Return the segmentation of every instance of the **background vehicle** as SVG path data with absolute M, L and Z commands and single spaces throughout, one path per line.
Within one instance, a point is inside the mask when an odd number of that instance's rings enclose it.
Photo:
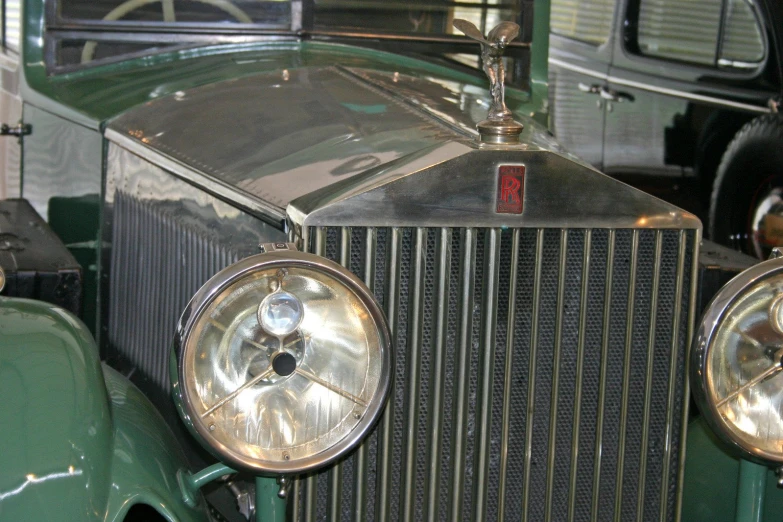
M 439 33 L 463 7 L 485 33 L 491 18 L 516 17 L 530 5 L 445 4 L 426 14 L 362 3 L 385 26 L 399 24 L 396 32 L 358 35 L 348 29 L 357 15 L 349 2 L 235 2 L 230 13 L 207 2 L 189 2 L 178 12 L 176 2 L 153 3 L 131 12 L 92 2 L 25 2 L 21 95 L 32 133 L 23 137 L 23 193 L 82 263 L 85 285 L 84 321 L 94 327 L 102 359 L 138 385 L 186 447 L 192 470 L 216 460 L 192 441 L 171 404 L 170 345 L 181 313 L 194 295 L 217 295 L 198 288 L 225 267 L 243 267 L 263 243 L 288 244 L 344 267 L 369 288 L 388 320 L 395 355 L 393 388 L 381 421 L 354 453 L 322 470 L 296 476 L 289 489 L 288 514 L 294 520 L 565 519 L 725 520 L 759 511 L 770 518 L 783 510 L 773 471 L 728 453 L 711 438 L 701 419 L 690 419 L 686 355 L 697 312 L 700 222 L 692 215 L 607 177 L 564 150 L 546 131 L 546 41 L 549 25 L 545 1 L 523 23 L 522 42 L 509 48 L 525 78 L 506 93 L 506 104 L 524 125 L 520 144 L 478 144 L 475 125 L 487 116 L 486 80 L 469 67 L 455 68 L 477 44 Z M 255 505 L 278 503 L 277 491 L 258 487 Z M 435 34 L 401 34 L 399 27 L 424 24 Z M 241 480 L 235 501 L 246 502 L 253 480 Z M 379 49 L 431 54 L 428 60 Z M 220 463 L 199 476 L 226 472 Z M 11 343 L 0 335 L 0 351 Z
M 679 198 L 707 220 L 707 234 L 711 239 L 765 259 L 779 239 L 774 225 L 779 219 L 770 208 L 776 203 L 781 182 L 782 116 L 767 114 L 776 109 L 781 93 L 781 30 L 779 2 L 752 2 L 744 0 L 695 2 L 660 0 L 611 0 L 587 3 L 553 0 L 550 61 L 552 127 L 557 137 L 571 150 L 605 172 L 645 185 L 637 175 L 667 177 L 683 191 L 695 192 L 687 198 Z M 765 226 L 767 213 L 771 214 L 769 226 Z

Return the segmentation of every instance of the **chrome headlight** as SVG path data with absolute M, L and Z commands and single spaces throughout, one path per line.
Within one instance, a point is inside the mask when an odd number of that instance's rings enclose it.
M 761 263 L 741 273 L 720 290 L 708 307 L 694 342 L 692 353 L 692 379 L 694 383 L 694 394 L 707 421 L 720 437 L 744 451 L 751 459 L 783 464 L 783 261 L 777 259 Z
M 174 344 L 173 375 L 175 399 L 185 422 L 221 459 L 241 469 L 270 474 L 301 472 L 328 464 L 357 445 L 379 416 L 390 388 L 391 362 L 390 335 L 382 310 L 361 281 L 339 265 L 315 255 L 291 251 L 276 251 L 249 257 L 221 271 L 197 292 L 180 319 Z

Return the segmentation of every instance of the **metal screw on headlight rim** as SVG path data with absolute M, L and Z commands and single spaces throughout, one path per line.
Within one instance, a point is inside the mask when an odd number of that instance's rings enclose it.
M 783 248 L 779 247 L 774 247 L 771 252 L 769 258 L 770 259 L 778 259 L 782 257 L 783 257 Z

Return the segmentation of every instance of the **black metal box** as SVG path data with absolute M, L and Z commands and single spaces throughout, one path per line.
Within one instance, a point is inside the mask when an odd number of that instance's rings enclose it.
M 0 268 L 4 272 L 5 283 L 0 291 L 0 295 L 43 300 L 58 305 L 78 315 L 81 309 L 82 289 L 82 280 L 81 267 L 65 246 L 27 201 L 22 199 L 0 200 Z

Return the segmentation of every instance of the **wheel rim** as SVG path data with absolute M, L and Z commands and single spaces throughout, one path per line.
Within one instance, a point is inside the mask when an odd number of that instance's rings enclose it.
M 775 246 L 783 246 L 783 187 L 777 186 L 770 187 L 768 183 L 764 183 L 757 192 L 748 214 L 748 222 L 747 226 L 748 244 L 752 248 L 752 253 L 761 259 L 767 259 Z

